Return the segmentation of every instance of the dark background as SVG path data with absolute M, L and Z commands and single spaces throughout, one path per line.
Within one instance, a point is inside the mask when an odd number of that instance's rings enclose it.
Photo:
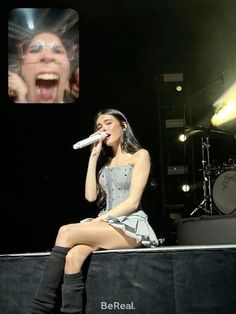
M 1 253 L 43 251 L 51 250 L 58 228 L 63 224 L 78 221 L 83 218 L 96 216 L 97 212 L 94 205 L 86 202 L 84 198 L 84 184 L 89 148 L 74 151 L 72 147 L 75 142 L 89 135 L 93 128 L 93 117 L 98 110 L 108 107 L 114 107 L 125 113 L 142 145 L 149 150 L 152 158 L 152 177 L 156 183 L 154 187 L 145 191 L 145 210 L 156 233 L 167 238 L 166 245 L 175 243 L 174 218 L 188 217 L 192 209 L 198 204 L 202 197 L 201 180 L 201 155 L 200 138 L 196 137 L 183 147 L 177 140 L 177 136 L 187 125 L 191 127 L 197 125 L 210 126 L 210 118 L 213 114 L 213 103 L 236 79 L 236 35 L 235 31 L 236 5 L 235 0 L 196 0 L 141 0 L 84 0 L 80 1 L 48 1 L 47 7 L 66 7 L 76 9 L 79 14 L 80 72 L 80 99 L 72 104 L 52 104 L 48 105 L 22 104 L 13 104 L 8 100 L 7 89 L 7 49 L 1 49 L 2 105 L 2 163 L 1 242 Z M 215 164 L 221 165 L 230 158 L 235 158 L 235 137 L 223 135 L 211 139 L 211 158 Z M 1 38 L 6 48 L 8 39 L 8 11 L 19 7 L 19 3 L 8 1 L 8 5 L 1 9 Z M 166 119 L 182 119 L 186 112 L 186 126 L 166 129 Z M 168 166 L 185 166 L 188 165 L 188 172 L 170 176 L 167 172 Z M 165 74 L 182 73 L 183 81 L 165 82 Z M 180 186 L 187 179 L 195 189 L 185 194 L 181 191 Z M 42 7 L 37 1 L 21 1 L 20 7 Z M 182 85 L 183 91 L 177 92 L 175 86 Z M 236 134 L 234 125 L 227 130 Z

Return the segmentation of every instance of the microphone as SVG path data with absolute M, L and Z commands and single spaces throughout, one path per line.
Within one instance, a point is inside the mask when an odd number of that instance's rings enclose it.
M 87 138 L 78 142 L 73 145 L 73 149 L 80 149 L 84 147 L 92 144 L 99 141 L 101 138 L 102 140 L 105 139 L 109 134 L 109 133 L 102 131 L 96 133 L 91 135 Z

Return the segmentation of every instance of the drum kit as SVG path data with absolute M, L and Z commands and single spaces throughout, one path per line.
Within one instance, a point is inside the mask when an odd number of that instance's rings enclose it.
M 204 127 L 197 127 L 185 130 L 186 139 L 187 138 L 193 135 L 201 135 L 201 159 L 202 167 L 201 169 L 203 182 L 202 184 L 203 192 L 203 196 L 202 200 L 198 206 L 190 213 L 191 216 L 195 214 L 198 210 L 203 210 L 206 215 L 211 215 L 215 214 L 220 215 L 232 215 L 236 214 L 236 164 L 233 158 L 228 158 L 227 162 L 217 166 L 211 164 L 210 153 L 210 139 L 216 135 L 231 136 L 233 135 L 225 130 L 217 129 L 212 129 Z

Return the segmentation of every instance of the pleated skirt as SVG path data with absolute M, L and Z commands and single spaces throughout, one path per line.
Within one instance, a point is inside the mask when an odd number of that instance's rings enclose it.
M 135 238 L 138 244 L 141 244 L 146 247 L 156 247 L 162 244 L 163 244 L 164 239 L 158 239 L 154 231 L 150 225 L 148 221 L 148 217 L 144 211 L 143 210 L 139 210 L 124 216 L 115 217 L 111 216 L 109 216 L 104 220 L 114 227 L 117 228 L 121 229 L 124 233 L 130 237 Z

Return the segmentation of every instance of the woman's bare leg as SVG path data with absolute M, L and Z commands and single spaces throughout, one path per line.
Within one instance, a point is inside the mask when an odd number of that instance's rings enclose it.
M 91 253 L 97 249 L 89 245 L 81 244 L 79 244 L 70 249 L 70 250 L 67 254 L 66 259 L 65 268 L 64 270 L 66 274 L 71 274 L 79 272 L 81 270 L 81 266 L 82 266 L 85 260 Z
M 112 249 L 119 249 L 132 248 L 140 246 L 135 239 L 128 236 L 121 230 L 110 225 L 106 222 L 100 221 L 102 222 L 92 222 L 72 224 L 66 225 L 61 227 L 58 233 L 56 241 L 56 245 L 60 246 L 69 247 L 73 247 L 74 245 L 81 244 L 87 245 L 93 248 Z

